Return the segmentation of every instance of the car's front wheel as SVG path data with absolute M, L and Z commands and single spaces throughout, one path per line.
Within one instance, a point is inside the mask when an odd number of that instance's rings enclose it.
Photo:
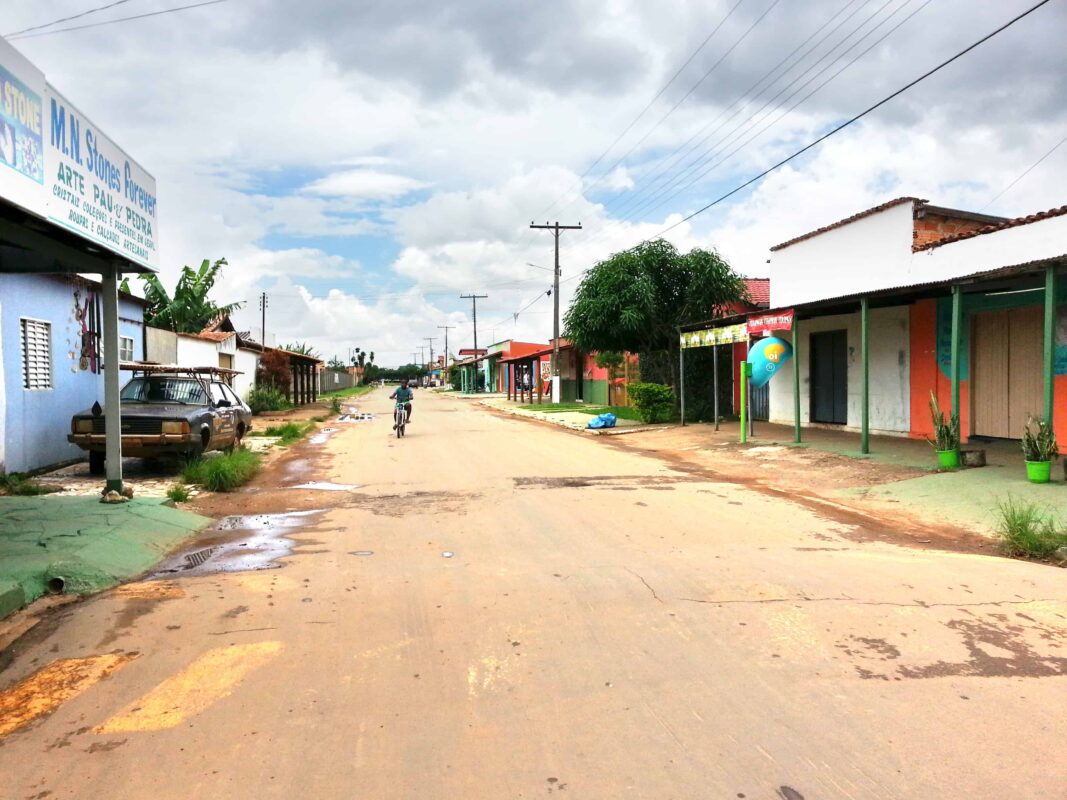
M 91 450 L 89 453 L 89 471 L 91 475 L 104 475 L 106 471 L 106 465 L 105 452 Z

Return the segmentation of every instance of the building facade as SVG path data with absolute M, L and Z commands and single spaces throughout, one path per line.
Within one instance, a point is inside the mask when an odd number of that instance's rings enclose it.
M 104 401 L 100 284 L 76 275 L 0 274 L 0 423 L 0 472 L 26 472 L 82 458 L 82 450 L 66 441 L 72 415 Z M 145 336 L 142 300 L 120 292 L 118 310 L 121 361 L 132 361 L 144 358 Z

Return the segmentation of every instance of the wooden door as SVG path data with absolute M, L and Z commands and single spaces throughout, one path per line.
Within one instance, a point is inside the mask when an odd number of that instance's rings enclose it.
M 1013 309 L 1009 313 L 1008 410 L 1009 438 L 1021 438 L 1029 416 L 1043 416 L 1043 381 L 1042 366 L 1043 344 L 1043 313 L 1039 307 L 1022 307 Z
M 847 424 L 847 330 L 837 330 L 810 334 L 811 363 L 810 368 L 811 418 L 813 422 Z
M 998 311 L 981 312 L 975 315 L 972 327 L 971 391 L 974 420 L 972 427 L 974 435 L 1001 438 L 1020 438 L 1029 415 L 1041 415 L 1043 404 L 1042 349 L 1042 315 L 1037 307 L 1031 306 Z
M 972 426 L 974 435 L 1002 438 L 1010 438 L 1008 389 L 1009 361 L 1009 311 L 986 311 L 974 315 L 972 329 L 971 389 L 974 421 Z

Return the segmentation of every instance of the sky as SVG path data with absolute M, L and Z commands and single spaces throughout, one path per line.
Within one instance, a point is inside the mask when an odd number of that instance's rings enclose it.
M 408 363 L 421 345 L 440 354 L 447 325 L 450 352 L 473 345 L 472 307 L 460 294 L 487 294 L 477 307 L 479 345 L 506 339 L 545 342 L 552 336 L 552 235 L 529 227 L 531 221 L 583 225 L 561 237 L 563 310 L 588 267 L 667 228 L 879 100 L 1031 6 L 1036 0 L 678 0 L 547 0 L 538 4 L 496 0 L 303 0 L 228 0 L 199 8 L 78 30 L 9 38 L 63 94 L 157 178 L 162 278 L 171 287 L 182 265 L 223 257 L 229 260 L 214 299 L 245 304 L 234 321 L 260 336 L 259 295 L 267 292 L 267 341 L 308 343 L 327 359 L 362 347 L 384 365 Z M 941 205 L 1012 217 L 1067 204 L 1067 143 L 1003 191 L 1067 136 L 1066 0 L 1053 0 L 1010 29 L 800 158 L 666 234 L 680 249 L 713 248 L 744 276 L 765 277 L 770 246 L 895 197 L 913 195 Z M 4 36 L 115 0 L 6 0 L 0 30 Z M 180 0 L 122 0 L 113 7 L 33 34 L 188 5 Z

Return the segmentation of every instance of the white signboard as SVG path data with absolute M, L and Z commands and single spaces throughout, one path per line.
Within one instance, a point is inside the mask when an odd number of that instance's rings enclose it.
M 52 86 L 16 51 L 0 38 L 0 162 L 0 196 L 134 262 L 151 267 L 158 267 L 158 209 L 155 180 Z M 3 149 L 5 132 L 14 136 L 14 158 L 9 162 Z

